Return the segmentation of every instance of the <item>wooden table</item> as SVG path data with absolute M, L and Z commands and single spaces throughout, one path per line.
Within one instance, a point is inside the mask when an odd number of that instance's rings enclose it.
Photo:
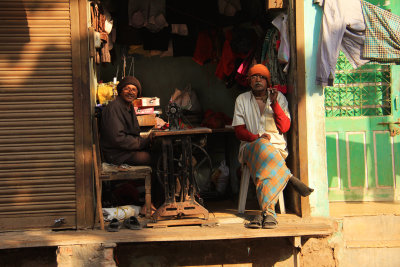
M 195 135 L 204 134 L 208 134 L 213 131 L 208 128 L 194 128 L 190 129 L 159 131 L 154 131 L 154 138 L 161 138 L 162 146 L 162 170 L 159 175 L 163 178 L 165 194 L 165 203 L 159 207 L 153 215 L 153 219 L 157 220 L 162 217 L 194 215 L 203 214 L 206 221 L 209 216 L 209 212 L 195 200 L 195 195 L 194 178 L 192 164 L 192 144 L 191 137 Z M 179 196 L 176 196 L 177 180 L 180 184 Z M 175 156 L 179 153 L 179 157 Z

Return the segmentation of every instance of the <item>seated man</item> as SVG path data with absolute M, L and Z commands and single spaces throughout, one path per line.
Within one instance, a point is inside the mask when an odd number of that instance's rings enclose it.
M 285 187 L 288 181 L 292 183 L 295 189 L 303 196 L 308 196 L 313 190 L 292 175 L 286 165 L 285 160 L 288 154 L 286 146 L 286 141 L 283 134 L 289 130 L 290 126 L 290 118 L 287 101 L 284 95 L 271 87 L 271 80 L 270 73 L 266 66 L 258 64 L 250 68 L 248 74 L 248 79 L 251 91 L 246 92 L 239 95 L 236 100 L 232 126 L 234 126 L 236 136 L 241 142 L 239 150 L 239 161 L 246 164 L 250 168 L 250 173 L 256 186 L 257 198 L 262 210 L 262 216 L 257 216 L 248 226 L 252 228 L 273 228 L 277 227 L 277 223 L 275 209 L 279 194 Z
M 147 138 L 140 137 L 140 129 L 133 104 L 133 100 L 140 96 L 142 91 L 141 84 L 135 77 L 127 76 L 118 83 L 117 88 L 118 96 L 103 109 L 101 119 L 101 126 L 100 145 L 105 162 L 117 165 L 125 164 L 132 165 L 151 165 L 150 143 L 153 137 L 153 132 L 150 133 Z M 144 205 L 140 214 L 145 214 Z M 155 210 L 153 205 L 151 213 Z M 152 192 L 156 189 L 152 186 Z
M 140 96 L 142 88 L 140 82 L 134 77 L 128 76 L 121 80 L 117 87 L 118 97 L 108 104 L 102 112 L 100 144 L 104 159 L 108 163 L 119 165 L 123 164 L 134 165 L 151 165 L 151 160 L 149 146 L 153 135 L 152 133 L 146 138 L 140 137 L 140 129 L 133 104 L 133 100 Z

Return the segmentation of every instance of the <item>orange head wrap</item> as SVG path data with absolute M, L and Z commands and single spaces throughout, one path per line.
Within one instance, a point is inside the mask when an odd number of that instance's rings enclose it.
M 261 75 L 267 79 L 268 85 L 272 86 L 271 81 L 271 76 L 270 72 L 266 66 L 262 64 L 258 64 L 254 65 L 249 69 L 248 74 L 249 77 L 253 75 L 257 74 Z

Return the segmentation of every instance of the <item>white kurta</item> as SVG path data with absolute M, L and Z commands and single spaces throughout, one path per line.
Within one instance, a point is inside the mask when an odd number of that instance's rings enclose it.
M 334 80 L 337 60 L 339 54 L 339 50 L 343 51 L 347 58 L 354 68 L 356 68 L 370 61 L 362 58 L 362 51 L 365 39 L 365 24 L 360 0 L 315 0 L 313 2 L 323 6 L 323 15 L 321 24 L 319 44 L 317 58 L 317 67 L 316 80 L 317 84 L 328 85 L 330 75 Z
M 251 91 L 248 91 L 239 95 L 236 100 L 232 126 L 246 125 L 247 130 L 254 134 L 259 135 L 266 133 L 272 137 L 270 141 L 279 151 L 284 159 L 288 154 L 285 135 L 280 133 L 276 126 L 273 115 L 273 111 L 270 105 L 271 103 L 268 98 L 263 113 L 260 113 L 260 109 L 254 96 Z M 284 113 L 290 118 L 288 103 L 285 97 L 282 93 L 278 92 L 277 100 Z M 245 141 L 241 141 L 238 158 L 240 163 L 243 163 L 243 150 L 246 143 Z

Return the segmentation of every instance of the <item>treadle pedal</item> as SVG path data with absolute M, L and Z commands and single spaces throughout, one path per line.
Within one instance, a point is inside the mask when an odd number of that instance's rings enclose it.
M 147 225 L 148 228 L 164 228 L 168 227 L 185 226 L 193 226 L 198 225 L 202 226 L 213 227 L 218 225 L 218 220 L 214 219 L 208 219 L 208 220 L 197 218 L 185 218 L 183 219 L 179 219 L 163 220 L 159 220 L 156 222 L 148 222 Z

